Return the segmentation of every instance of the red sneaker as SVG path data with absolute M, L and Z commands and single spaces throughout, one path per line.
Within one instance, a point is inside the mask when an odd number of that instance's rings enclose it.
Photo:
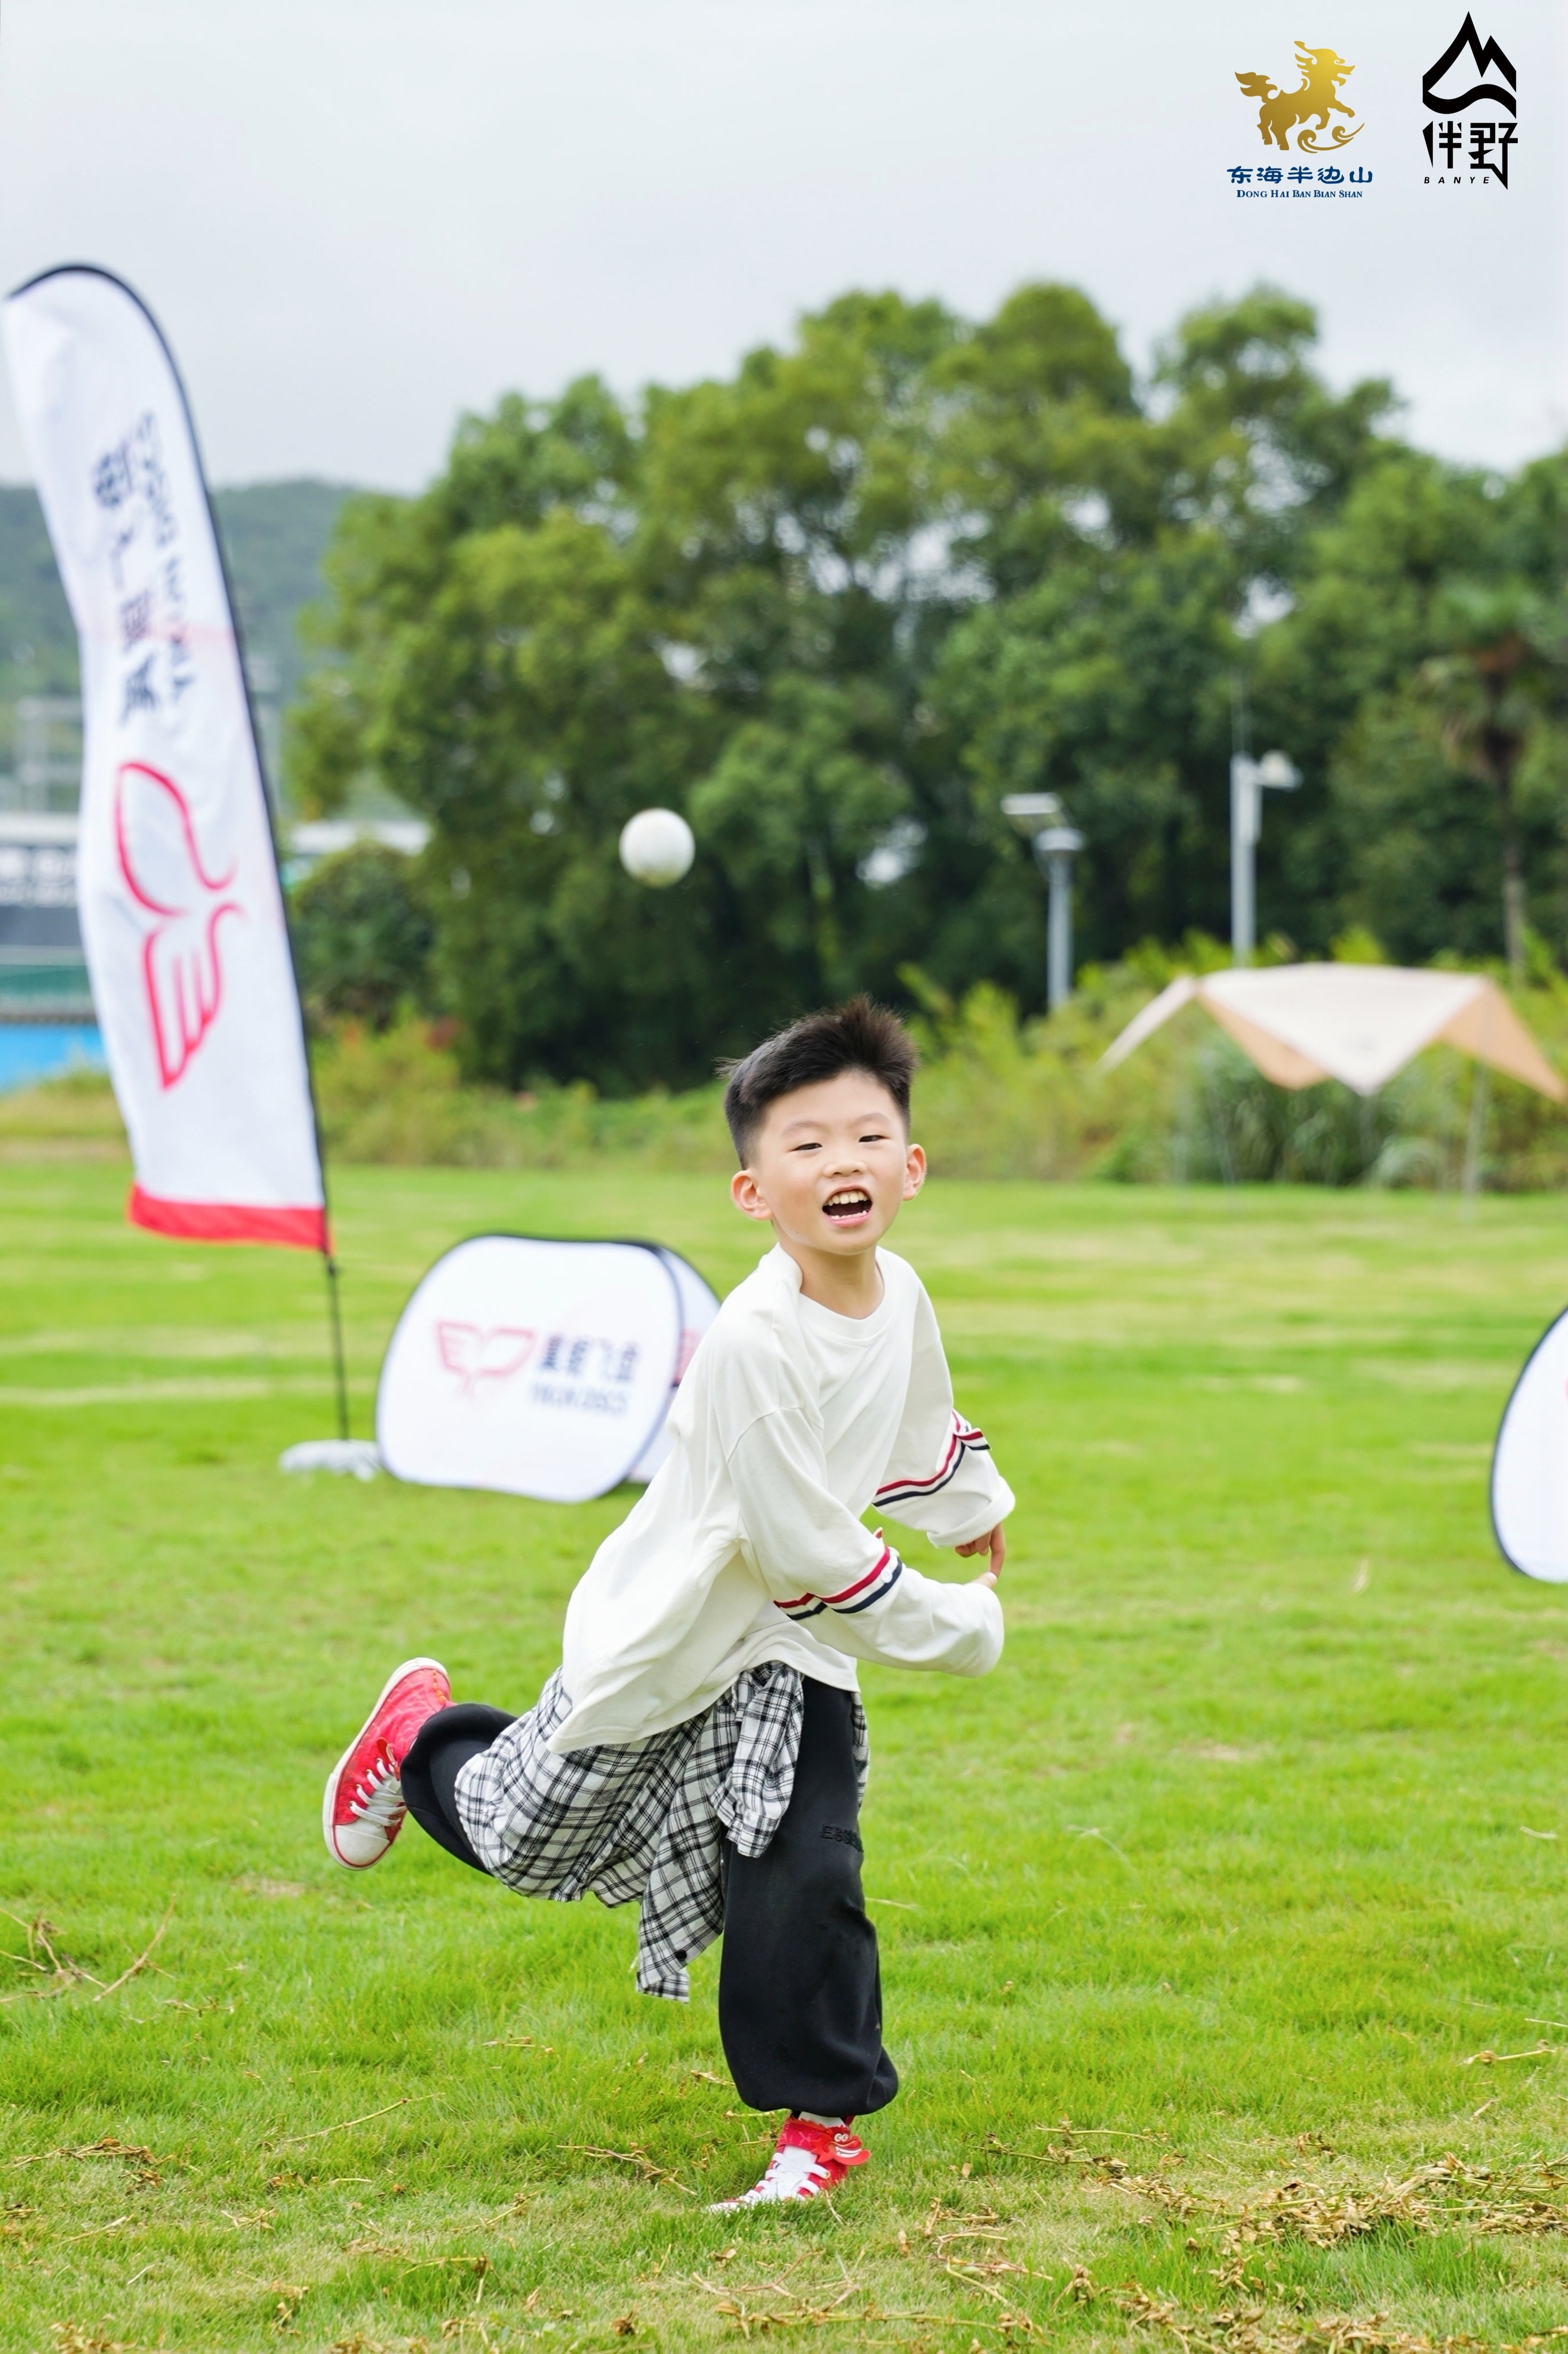
M 762 2179 L 744 2195 L 709 2206 L 709 2212 L 731 2212 L 768 2203 L 810 2200 L 839 2187 L 850 2168 L 868 2163 L 870 2154 L 851 2129 L 852 2121 L 831 2126 L 797 2117 L 784 2124 Z
M 446 1670 L 434 1659 L 417 1658 L 405 1662 L 390 1676 L 370 1716 L 326 1780 L 323 1810 L 323 1829 L 330 1854 L 344 1866 L 362 1870 L 378 1861 L 396 1838 L 405 1818 L 400 1779 L 402 1763 L 423 1723 L 450 1703 L 450 1689 Z

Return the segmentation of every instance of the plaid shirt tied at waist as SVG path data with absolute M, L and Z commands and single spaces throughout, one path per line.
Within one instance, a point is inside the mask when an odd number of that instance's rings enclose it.
M 641 1903 L 636 1977 L 639 1990 L 678 2001 L 689 1999 L 688 1964 L 720 1935 L 723 1925 L 723 1847 L 726 1838 L 747 1858 L 765 1853 L 790 1802 L 805 1703 L 800 1671 L 778 1661 L 749 1669 L 704 1713 L 634 1746 L 602 1745 L 556 1755 L 546 1745 L 570 1708 L 558 1670 L 548 1679 L 537 1703 L 459 1772 L 455 1787 L 458 1814 L 484 1868 L 514 1892 L 565 1903 L 592 1893 L 609 1906 Z M 858 1693 L 852 1708 L 854 1756 L 863 1797 L 870 1755 L 863 1711 Z

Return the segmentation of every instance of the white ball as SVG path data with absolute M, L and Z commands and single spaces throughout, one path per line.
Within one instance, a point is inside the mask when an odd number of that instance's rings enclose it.
M 635 814 L 625 825 L 620 836 L 620 858 L 629 875 L 652 887 L 662 888 L 675 884 L 689 871 L 694 858 L 695 842 L 690 826 L 679 813 L 663 808 L 651 808 Z

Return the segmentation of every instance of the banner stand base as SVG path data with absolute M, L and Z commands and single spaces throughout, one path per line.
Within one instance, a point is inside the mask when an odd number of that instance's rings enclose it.
M 285 1449 L 278 1459 L 278 1468 L 285 1473 L 299 1474 L 323 1472 L 353 1477 L 366 1483 L 378 1477 L 385 1468 L 377 1445 L 373 1441 L 341 1438 L 297 1443 Z

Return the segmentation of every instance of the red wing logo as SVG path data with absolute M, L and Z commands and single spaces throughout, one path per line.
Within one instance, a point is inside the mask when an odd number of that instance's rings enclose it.
M 170 777 L 134 761 L 122 765 L 116 776 L 114 801 L 115 847 L 122 876 L 136 906 L 154 920 L 144 938 L 142 961 L 144 988 L 161 1086 L 167 1091 L 180 1080 L 220 1010 L 223 993 L 217 928 L 224 917 L 243 913 L 238 900 L 227 896 L 236 870 L 214 878 L 203 864 L 186 798 Z
M 482 1382 L 500 1384 L 519 1372 L 531 1354 L 536 1336 L 535 1331 L 503 1327 L 485 1329 L 464 1322 L 439 1320 L 435 1327 L 437 1348 L 444 1368 L 459 1378 L 460 1396 L 472 1397 Z

